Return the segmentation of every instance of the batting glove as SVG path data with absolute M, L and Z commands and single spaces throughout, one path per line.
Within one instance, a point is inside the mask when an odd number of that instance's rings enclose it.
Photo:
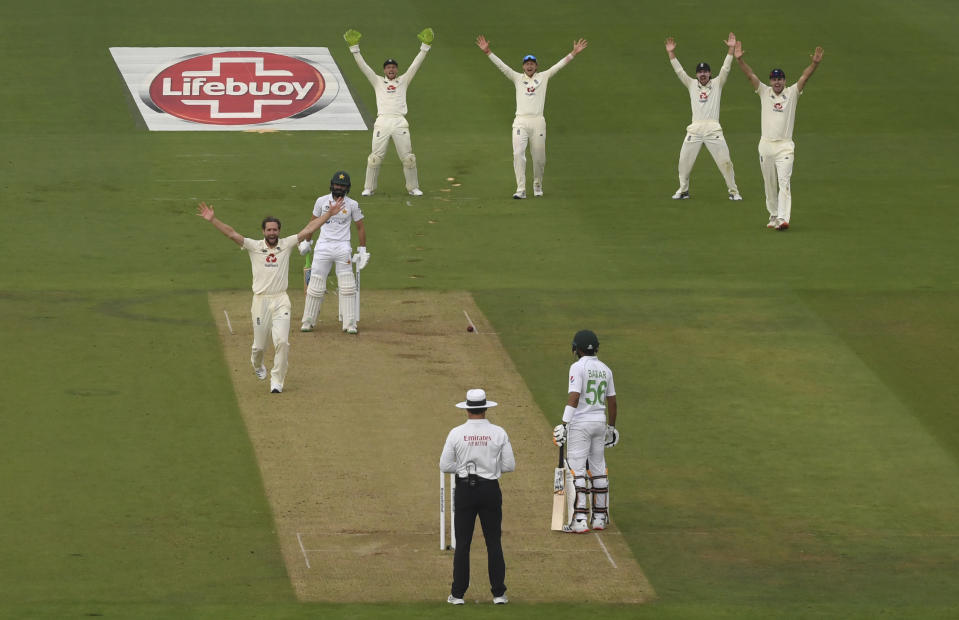
M 417 36 L 420 41 L 425 44 L 429 45 L 433 42 L 434 38 L 434 31 L 430 28 L 424 28 Z
M 615 446 L 619 443 L 620 435 L 617 429 L 613 426 L 607 425 L 606 429 L 605 438 L 604 444 L 606 448 L 610 448 Z
M 358 270 L 363 270 L 368 263 L 370 258 L 370 254 L 366 250 L 365 246 L 359 246 L 357 249 L 356 261 Z
M 362 36 L 361 33 L 353 29 L 350 29 L 345 32 L 343 36 L 345 41 L 351 46 L 357 45 Z
M 312 241 L 308 239 L 299 243 L 297 247 L 300 255 L 306 255 L 311 251 L 312 247 Z
M 560 424 L 553 428 L 553 443 L 557 446 L 561 446 L 565 445 L 567 437 L 567 432 L 566 425 Z

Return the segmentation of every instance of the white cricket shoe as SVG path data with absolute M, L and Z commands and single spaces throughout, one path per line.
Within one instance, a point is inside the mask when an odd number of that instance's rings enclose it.
M 456 605 L 464 605 L 465 601 L 461 598 L 456 598 L 451 593 L 448 597 L 447 601 L 449 604 Z
M 314 326 L 305 323 L 301 325 L 301 332 L 311 332 L 314 330 Z
M 259 380 L 265 380 L 267 374 L 267 370 L 264 364 L 259 367 L 260 368 L 255 368 L 254 371 Z
M 778 219 L 777 216 L 770 216 L 769 220 L 766 226 L 766 228 L 770 229 L 774 229 L 777 227 L 777 223 Z
M 423 192 L 419 189 L 417 188 L 413 188 L 415 189 L 409 190 L 409 195 L 412 196 L 422 196 Z
M 526 196 L 526 191 L 524 190 L 518 190 L 511 196 L 515 199 L 524 199 L 528 196 Z
M 689 199 L 690 195 L 688 191 L 677 190 L 671 197 L 674 200 L 682 200 Z
M 276 394 L 282 393 L 282 388 L 279 386 L 275 384 L 271 384 L 271 393 Z
M 374 190 L 366 189 L 364 189 L 361 194 L 361 196 L 370 196 L 374 195 Z
M 607 526 L 607 515 L 599 513 L 592 516 L 591 530 L 605 530 Z
M 358 333 L 358 331 L 357 327 L 347 327 L 343 329 L 344 332 L 348 334 L 354 335 Z
M 501 605 L 506 604 L 508 603 L 508 599 L 506 595 L 504 593 L 504 595 L 496 597 L 493 598 L 493 604 L 496 605 Z
M 544 193 L 541 185 L 534 185 L 533 192 L 534 197 L 541 197 L 545 194 Z
M 728 198 L 731 201 L 742 201 L 743 199 L 741 195 L 737 192 L 736 193 L 730 192 L 729 191 Z
M 782 231 L 788 230 L 790 225 L 788 221 L 786 221 L 782 218 L 777 218 L 775 228 L 775 230 Z
M 590 530 L 588 526 L 585 518 L 576 518 L 573 522 L 569 527 L 568 531 L 572 533 L 588 533 Z

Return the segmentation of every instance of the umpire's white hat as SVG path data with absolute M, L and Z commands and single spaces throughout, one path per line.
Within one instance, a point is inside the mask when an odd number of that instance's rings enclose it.
M 485 390 L 476 388 L 478 389 L 471 389 L 467 392 L 465 401 L 455 404 L 458 408 L 471 410 L 476 409 L 485 409 L 497 406 L 497 403 L 493 401 L 487 400 Z

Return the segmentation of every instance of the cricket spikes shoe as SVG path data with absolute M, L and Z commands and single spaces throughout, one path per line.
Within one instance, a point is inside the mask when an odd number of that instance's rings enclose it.
M 677 190 L 671 197 L 674 200 L 685 200 L 690 198 L 690 195 L 688 191 Z
M 262 365 L 254 369 L 254 371 L 258 379 L 263 380 L 267 377 L 267 371 L 266 366 Z
M 569 527 L 569 532 L 574 533 L 588 533 L 590 530 L 588 526 L 587 522 L 585 518 L 576 518 L 573 522 Z
M 769 220 L 766 226 L 767 229 L 774 229 L 777 227 L 777 223 L 778 219 L 776 216 L 770 216 Z
M 525 199 L 526 197 L 526 191 L 524 190 L 518 190 L 512 195 L 513 199 L 518 199 L 516 200 Z
M 543 190 L 541 185 L 538 184 L 534 184 L 533 193 L 534 197 L 542 197 L 544 194 Z
M 455 597 L 451 594 L 448 597 L 447 601 L 449 604 L 456 605 L 464 605 L 465 602 L 464 599 Z
M 369 189 L 365 189 L 361 192 L 361 196 L 370 196 L 374 195 L 374 190 Z
M 301 332 L 311 332 L 314 330 L 314 326 L 305 323 L 301 325 Z
M 282 389 L 281 387 L 274 384 L 272 384 L 271 387 L 271 393 L 273 394 L 277 394 L 282 393 Z
M 496 605 L 501 605 L 506 604 L 508 603 L 508 599 L 506 595 L 505 594 L 503 595 L 494 597 L 493 600 L 493 604 Z
M 737 192 L 729 192 L 728 197 L 729 201 L 742 201 L 743 199 L 741 195 Z
M 597 514 L 592 517 L 591 530 L 605 530 L 607 526 L 607 518 L 605 514 Z
M 783 231 L 788 230 L 790 226 L 788 222 L 781 218 L 780 217 L 777 221 L 775 228 L 778 231 Z
M 417 188 L 413 188 L 415 189 L 409 190 L 409 195 L 412 196 L 418 197 L 419 196 L 423 196 L 423 192 L 419 189 Z
M 358 331 L 357 327 L 347 327 L 343 329 L 344 332 L 351 335 L 355 335 L 359 332 Z

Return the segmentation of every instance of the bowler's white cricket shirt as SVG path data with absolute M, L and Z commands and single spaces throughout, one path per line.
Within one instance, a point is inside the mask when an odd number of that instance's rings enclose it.
M 320 227 L 320 235 L 317 243 L 328 242 L 351 242 L 351 233 L 350 229 L 351 223 L 362 220 L 364 216 L 357 201 L 345 195 L 343 208 Z M 334 199 L 331 193 L 318 198 L 314 204 L 313 215 L 318 218 L 328 211 Z
M 426 55 L 430 48 L 428 44 L 421 44 L 420 51 L 404 74 L 397 76 L 395 80 L 390 80 L 383 75 L 375 73 L 363 59 L 358 45 L 351 46 L 350 49 L 360 69 L 374 88 L 376 99 L 378 116 L 387 115 L 398 115 L 405 116 L 407 109 L 406 95 L 409 84 L 425 59 Z
M 569 387 L 568 392 L 575 392 L 580 394 L 579 401 L 570 419 L 563 418 L 564 423 L 572 422 L 606 421 L 606 397 L 616 395 L 612 370 L 595 356 L 583 356 L 571 365 L 569 372 Z
M 545 71 L 537 72 L 528 78 L 525 73 L 514 71 L 492 52 L 487 55 L 495 66 L 509 79 L 513 82 L 516 88 L 516 116 L 543 116 L 548 82 L 549 78 L 569 63 L 574 58 L 571 53 Z
M 692 129 L 712 130 L 719 129 L 720 107 L 721 94 L 731 67 L 733 58 L 732 54 L 727 54 L 718 75 L 714 77 L 704 86 L 700 84 L 698 80 L 686 74 L 677 58 L 672 58 L 670 62 L 679 79 L 689 91 L 692 114 L 692 125 L 701 127 L 692 127 Z
M 288 286 L 289 263 L 292 250 L 298 246 L 297 235 L 279 238 L 276 246 L 271 248 L 264 239 L 256 240 L 244 238 L 242 248 L 249 253 L 252 267 L 253 281 L 252 289 L 254 294 L 268 295 L 286 293 Z
M 454 473 L 460 477 L 466 477 L 469 473 L 474 473 L 485 479 L 497 480 L 503 472 L 511 472 L 515 470 L 515 461 L 513 451 L 506 431 L 501 427 L 493 424 L 485 419 L 469 419 L 463 424 L 454 428 L 449 432 L 441 455 L 440 468 L 443 473 Z
M 761 120 L 762 138 L 769 140 L 792 140 L 796 110 L 800 93 L 797 83 L 784 89 L 779 95 L 775 94 L 771 86 L 761 83 L 759 87 L 755 92 L 759 95 L 761 102 Z

